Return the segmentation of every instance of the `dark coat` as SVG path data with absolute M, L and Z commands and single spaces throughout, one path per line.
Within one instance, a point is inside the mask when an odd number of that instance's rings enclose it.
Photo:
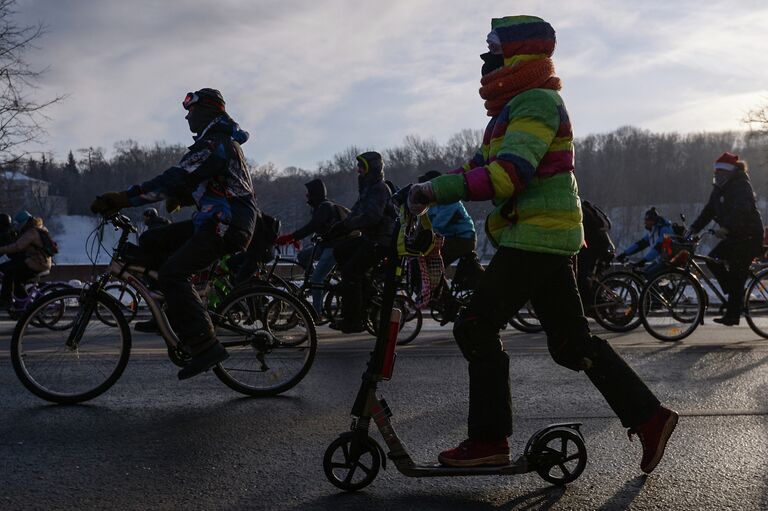
M 706 205 L 698 217 L 691 225 L 691 230 L 697 232 L 701 230 L 712 220 L 729 231 L 726 240 L 737 241 L 752 239 L 763 239 L 763 225 L 761 216 L 756 206 L 756 200 L 748 174 L 737 170 L 737 174 L 721 187 L 714 186 L 708 201 Z
M 307 202 L 312 209 L 312 215 L 309 222 L 292 233 L 294 239 L 299 240 L 315 233 L 322 236 L 328 232 L 332 225 L 345 219 L 349 213 L 348 209 L 327 198 L 325 184 L 319 179 L 315 179 L 305 184 L 308 190 L 307 197 Z M 325 242 L 320 246 L 327 247 L 332 246 L 331 242 Z
M 390 189 L 384 181 L 383 171 L 376 172 L 372 171 L 359 179 L 359 198 L 352 208 L 348 217 L 343 221 L 344 231 L 349 232 L 360 229 L 363 237 L 376 244 L 387 247 L 391 244 L 397 212 L 391 200 L 392 194 Z

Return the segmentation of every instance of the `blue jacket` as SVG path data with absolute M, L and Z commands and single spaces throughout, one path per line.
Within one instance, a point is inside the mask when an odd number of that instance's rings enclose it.
M 159 175 L 139 185 L 132 186 L 127 192 L 131 206 L 138 206 L 173 197 L 185 205 L 195 205 L 198 210 L 193 219 L 196 229 L 208 221 L 213 221 L 253 233 L 257 212 L 255 196 L 247 164 L 240 145 L 248 140 L 248 133 L 242 130 L 226 113 L 211 122 L 195 140 L 178 164 Z
M 672 222 L 660 216 L 653 229 L 647 233 L 644 237 L 633 244 L 623 252 L 627 255 L 631 255 L 644 249 L 650 247 L 644 256 L 644 261 L 651 262 L 660 260 L 660 249 L 665 235 L 673 235 Z
M 434 230 L 445 237 L 455 237 L 469 239 L 476 237 L 473 220 L 469 215 L 464 206 L 460 201 L 454 203 L 443 205 L 436 205 L 429 208 L 428 215 Z

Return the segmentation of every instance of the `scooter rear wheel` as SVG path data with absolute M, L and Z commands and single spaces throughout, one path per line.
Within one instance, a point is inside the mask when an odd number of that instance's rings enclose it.
M 585 445 L 581 436 L 577 433 L 568 429 L 555 429 L 545 433 L 532 447 L 530 456 L 538 474 L 546 481 L 556 485 L 566 485 L 579 477 L 585 468 L 587 460 L 587 454 Z
M 380 448 L 372 438 L 366 436 L 363 441 L 353 441 L 353 434 L 347 433 L 341 435 L 328 446 L 323 459 L 324 472 L 329 481 L 335 486 L 345 491 L 357 491 L 369 485 L 377 476 L 381 463 Z

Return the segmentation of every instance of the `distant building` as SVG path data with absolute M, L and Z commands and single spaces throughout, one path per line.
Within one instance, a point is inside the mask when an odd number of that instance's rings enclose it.
M 66 197 L 49 194 L 51 184 L 46 181 L 32 178 L 18 171 L 5 170 L 0 172 L 0 212 L 7 212 L 12 215 L 17 211 L 24 209 L 28 210 L 34 215 L 46 218 L 56 215 L 66 215 L 68 211 L 68 205 Z

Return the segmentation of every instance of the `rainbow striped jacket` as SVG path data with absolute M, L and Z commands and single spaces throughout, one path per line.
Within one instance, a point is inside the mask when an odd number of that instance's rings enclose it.
M 569 255 L 577 253 L 583 243 L 584 238 L 578 189 L 574 174 L 574 154 L 571 124 L 564 104 L 557 90 L 538 88 L 525 91 L 514 96 L 496 117 L 492 117 L 485 131 L 482 146 L 471 160 L 453 173 L 438 177 L 431 181 L 437 203 L 444 204 L 462 200 L 492 200 L 496 207 L 486 220 L 486 232 L 494 246 L 506 246 L 528 251 Z

